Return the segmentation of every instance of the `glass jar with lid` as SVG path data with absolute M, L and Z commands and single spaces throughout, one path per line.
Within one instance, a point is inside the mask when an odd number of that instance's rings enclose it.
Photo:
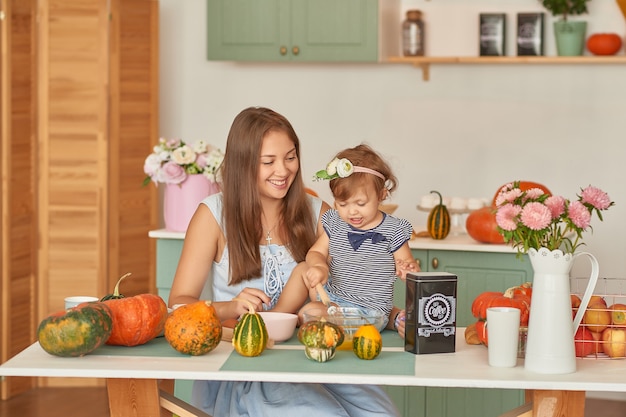
M 403 56 L 424 56 L 424 23 L 422 19 L 422 11 L 413 9 L 406 12 L 406 18 L 402 24 L 402 38 Z

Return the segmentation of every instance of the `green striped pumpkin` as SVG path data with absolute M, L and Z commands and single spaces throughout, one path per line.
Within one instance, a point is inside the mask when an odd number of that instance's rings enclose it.
M 446 207 L 443 203 L 442 195 L 436 191 L 431 191 L 431 193 L 436 193 L 439 197 L 439 204 L 434 207 L 430 212 L 427 221 L 427 229 L 430 236 L 434 239 L 440 240 L 446 238 L 450 231 L 450 216 Z
M 364 324 L 355 333 L 353 337 L 353 351 L 359 359 L 370 360 L 375 359 L 380 353 L 382 349 L 382 337 L 374 325 L 370 324 Z
M 244 314 L 237 323 L 233 331 L 232 345 L 237 352 L 242 356 L 251 357 L 259 356 L 263 352 L 267 345 L 268 341 L 268 333 L 262 317 L 254 311 L 253 307 L 249 304 L 250 309 L 248 313 Z
M 113 325 L 111 309 L 102 302 L 91 302 L 82 304 L 70 309 L 61 311 L 44 318 L 38 326 L 37 335 L 39 343 L 43 350 L 55 356 L 68 357 L 82 356 L 92 352 L 105 343 L 111 334 Z

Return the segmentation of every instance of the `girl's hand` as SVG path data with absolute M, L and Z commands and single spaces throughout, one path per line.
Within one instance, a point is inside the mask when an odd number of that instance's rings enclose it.
M 400 337 L 404 339 L 405 335 L 405 329 L 406 331 L 405 325 L 406 315 L 405 310 L 401 310 L 396 319 L 395 320 L 395 325 L 398 333 Z
M 303 275 L 303 278 L 307 286 L 312 289 L 316 287 L 318 284 L 325 285 L 328 279 L 328 268 L 325 266 L 312 266 L 307 269 Z
M 405 280 L 408 272 L 419 272 L 420 270 L 419 266 L 415 260 L 412 259 L 408 260 L 396 260 L 396 275 L 402 279 Z

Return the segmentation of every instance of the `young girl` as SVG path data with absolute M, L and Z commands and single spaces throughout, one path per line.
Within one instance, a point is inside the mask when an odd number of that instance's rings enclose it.
M 257 310 L 271 307 L 290 282 L 302 283 L 299 272 L 296 279 L 290 279 L 299 261 L 302 265 L 309 248 L 322 232 L 318 216 L 330 207 L 319 199 L 306 194 L 301 175 L 299 139 L 290 123 L 281 115 L 267 108 L 247 108 L 235 118 L 228 136 L 224 161 L 222 166 L 223 192 L 208 197 L 200 204 L 189 225 L 169 299 L 169 305 L 190 303 L 203 299 L 205 286 L 210 286 L 214 306 L 221 320 L 235 319 L 247 312 L 245 300 L 251 302 Z M 396 416 L 398 411 L 384 391 L 380 387 L 368 385 L 293 383 L 246 381 L 195 381 L 191 403 L 213 416 L 245 416 L 249 417 L 314 415 L 319 417 Z M 295 312 L 303 305 L 295 303 L 291 312 Z
M 325 288 L 331 301 L 340 306 L 380 310 L 385 318 L 383 328 L 387 325 L 393 306 L 393 287 L 397 275 L 405 280 L 407 271 L 419 271 L 408 244 L 412 234 L 412 226 L 408 221 L 391 216 L 379 210 L 379 206 L 397 186 L 397 180 L 388 164 L 373 149 L 366 145 L 340 151 L 327 168 L 315 174 L 317 178 L 330 180 L 330 187 L 335 199 L 335 209 L 327 211 L 322 217 L 322 224 L 325 231 L 311 248 L 306 257 L 307 270 L 304 274 L 305 281 L 312 290 L 319 283 L 326 283 Z M 392 319 L 403 317 L 396 312 L 392 317 L 391 328 L 397 329 L 399 323 Z M 314 308 L 320 305 L 310 304 L 305 309 Z

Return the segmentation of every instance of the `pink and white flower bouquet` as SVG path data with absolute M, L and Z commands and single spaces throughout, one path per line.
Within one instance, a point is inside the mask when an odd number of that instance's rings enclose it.
M 496 198 L 496 221 L 498 228 L 506 243 L 510 243 L 521 253 L 526 253 L 531 248 L 538 250 L 543 246 L 551 251 L 559 249 L 565 253 L 573 253 L 582 244 L 582 233 L 591 229 L 590 222 L 594 212 L 602 222 L 602 211 L 614 205 L 607 193 L 595 187 L 591 186 L 582 189 L 576 200 L 571 201 L 561 196 L 550 195 L 538 188 L 532 188 L 523 192 L 519 186 L 519 182 L 505 184 L 500 190 Z
M 188 175 L 201 174 L 205 176 L 212 182 L 220 182 L 219 168 L 225 156 L 220 149 L 215 148 L 202 140 L 196 141 L 192 144 L 188 144 L 180 139 L 172 139 L 160 138 L 158 144 L 153 148 L 153 152 L 146 159 L 144 165 L 144 171 L 147 176 L 142 184 L 146 185 L 151 181 L 158 185 L 158 183 L 173 184 L 180 184 L 186 179 Z

